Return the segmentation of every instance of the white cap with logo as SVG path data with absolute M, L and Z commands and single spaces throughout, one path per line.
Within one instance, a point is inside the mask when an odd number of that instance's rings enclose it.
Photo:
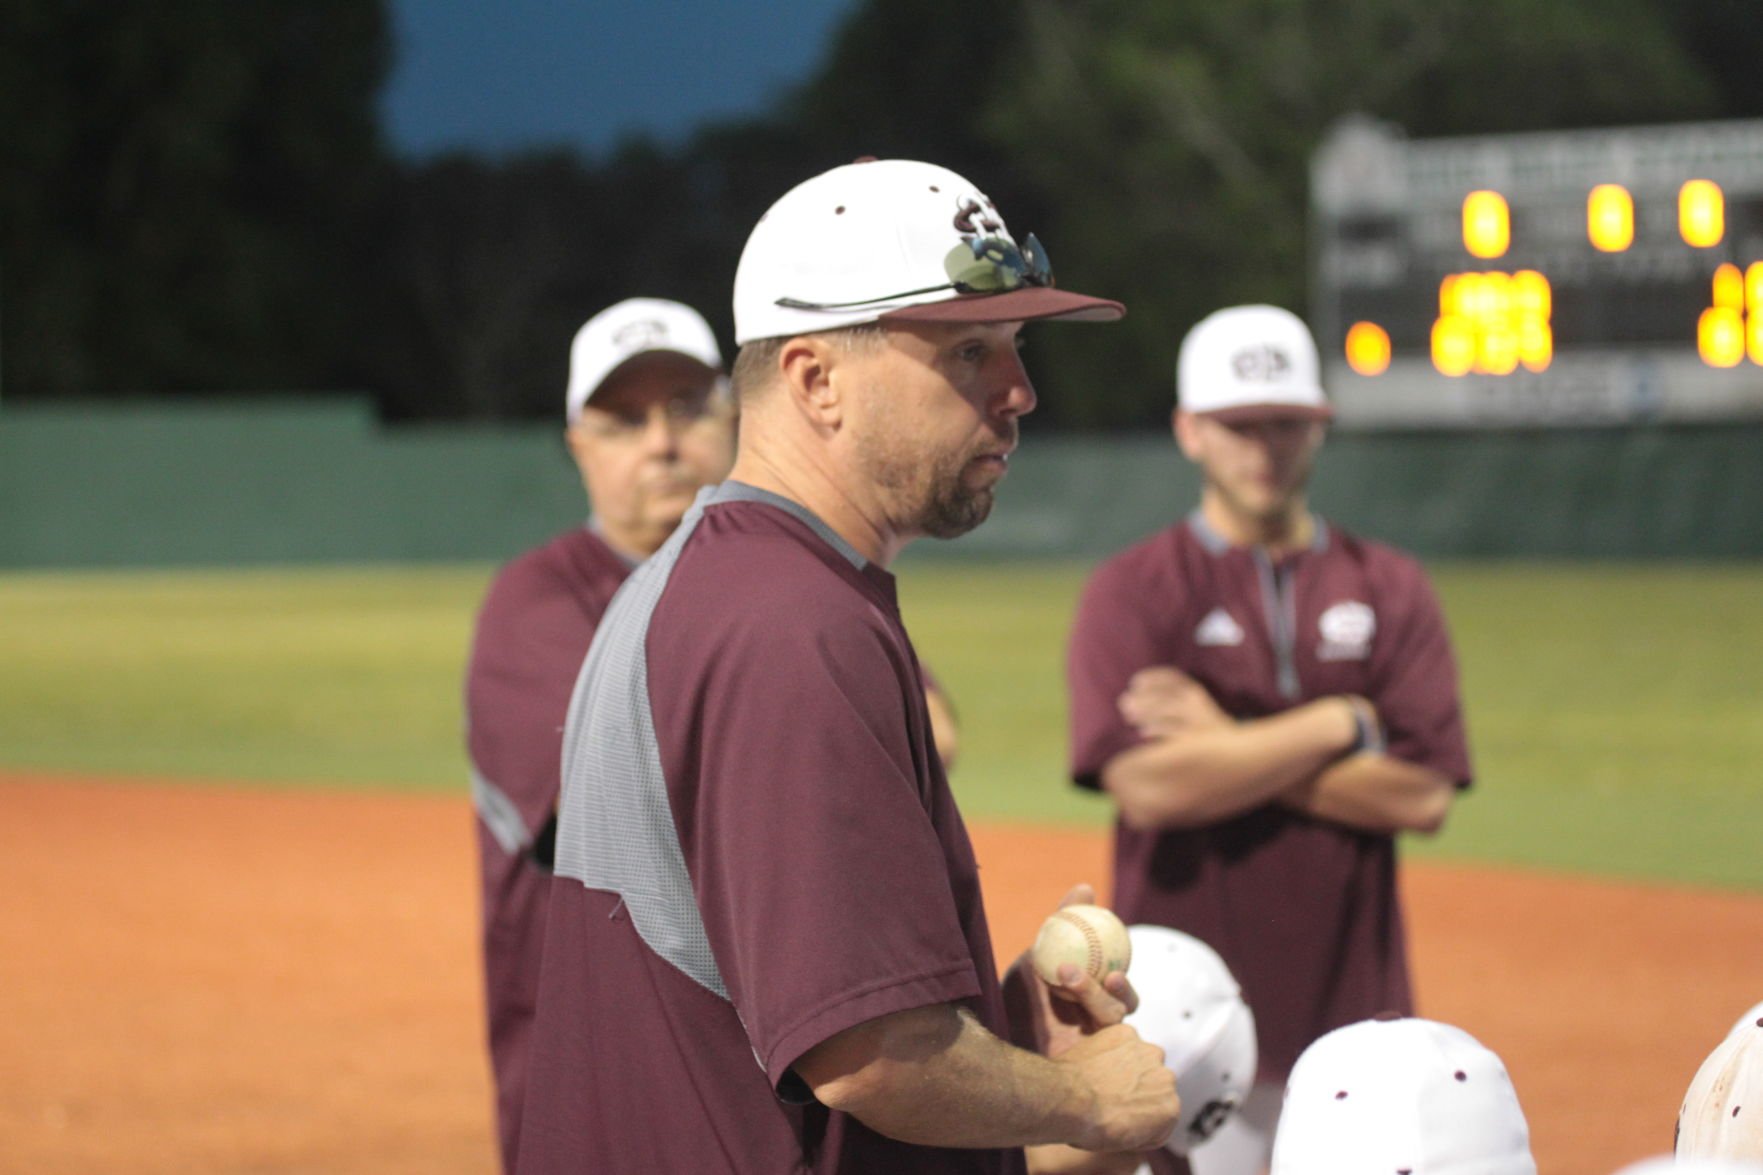
M 583 407 L 611 374 L 629 360 L 641 354 L 660 351 L 681 354 L 716 372 L 722 366 L 721 354 L 710 326 L 695 310 L 678 302 L 648 298 L 631 298 L 615 304 L 590 318 L 577 332 L 572 340 L 566 398 L 566 418 L 573 425 Z
M 910 160 L 868 160 L 837 167 L 801 183 L 777 200 L 755 226 L 742 253 L 734 282 L 734 313 L 737 344 L 876 322 L 999 322 L 1051 318 L 1112 321 L 1125 314 L 1120 303 L 1055 289 L 1046 255 L 1033 236 L 1017 243 L 990 199 L 969 181 L 947 168 Z
M 1536 1175 L 1527 1123 L 1501 1059 L 1459 1028 L 1424 1019 L 1396 1017 L 1363 1021 L 1332 1031 L 1308 1046 L 1290 1074 L 1272 1156 L 1271 1175 Z
M 1127 928 L 1132 947 L 1132 982 L 1141 1002 L 1125 1020 L 1143 1039 L 1164 1049 L 1166 1066 L 1175 1074 L 1182 1105 L 1177 1127 L 1165 1146 L 1179 1156 L 1208 1139 L 1238 1108 L 1254 1080 L 1258 1063 L 1258 1047 L 1254 1019 L 1229 968 L 1211 947 L 1193 936 L 1161 926 L 1135 925 Z
M 1703 1062 L 1692 1080 L 1679 1113 L 1675 1151 L 1679 1161 L 1688 1158 L 1719 1158 L 1763 1162 L 1763 1004 L 1750 1010 Z
M 1219 310 L 1204 318 L 1188 332 L 1179 349 L 1176 377 L 1179 408 L 1232 423 L 1281 418 L 1327 420 L 1333 413 L 1320 384 L 1318 351 L 1307 326 L 1293 313 L 1271 305 L 1246 305 Z

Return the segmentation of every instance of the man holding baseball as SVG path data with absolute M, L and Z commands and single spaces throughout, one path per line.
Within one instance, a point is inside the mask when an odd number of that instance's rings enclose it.
M 762 218 L 745 247 L 734 287 L 742 432 L 731 480 L 703 494 L 670 540 L 631 577 L 603 619 L 569 707 L 553 888 L 521 1145 L 522 1171 L 806 1171 L 1023 1172 L 1025 1145 L 1069 1143 L 1100 1152 L 1153 1147 L 1171 1131 L 1179 1105 L 1160 1053 L 1119 1022 L 1132 1000 L 1123 976 L 1072 975 L 1063 990 L 1086 1033 L 1047 1017 L 1053 1057 L 1011 1047 L 972 851 L 934 748 L 915 655 L 900 620 L 889 563 L 916 536 L 959 536 L 985 519 L 1017 438 L 1017 420 L 1036 403 L 1016 348 L 1025 319 L 1120 316 L 1118 304 L 1057 290 L 1038 241 L 1015 242 L 991 202 L 960 175 L 924 163 L 872 160 L 835 169 L 793 188 Z
M 1069 645 L 1073 780 L 1106 791 L 1118 805 L 1114 901 L 1127 922 L 1170 925 L 1214 946 L 1241 984 L 1259 1031 L 1261 1067 L 1256 1086 L 1234 1119 L 1191 1157 L 1197 1175 L 1255 1175 L 1266 1166 L 1284 1078 L 1302 1049 L 1328 1030 L 1387 1011 L 1412 1011 L 1403 926 L 1397 901 L 1394 836 L 1403 831 L 1435 832 L 1470 773 L 1452 651 L 1436 599 L 1420 566 L 1410 557 L 1330 525 L 1307 509 L 1306 487 L 1331 411 L 1319 383 L 1316 347 L 1302 321 L 1272 306 L 1219 310 L 1192 329 L 1179 350 L 1174 438 L 1205 479 L 1200 507 L 1188 517 L 1110 560 L 1094 573 L 1083 594 Z

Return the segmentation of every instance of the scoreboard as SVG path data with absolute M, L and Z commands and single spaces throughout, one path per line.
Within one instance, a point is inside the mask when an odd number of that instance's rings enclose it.
M 1763 120 L 1409 141 L 1390 125 L 1356 117 L 1337 124 L 1311 161 L 1311 318 L 1340 423 L 1366 427 L 1486 427 L 1629 424 L 1650 421 L 1763 420 Z

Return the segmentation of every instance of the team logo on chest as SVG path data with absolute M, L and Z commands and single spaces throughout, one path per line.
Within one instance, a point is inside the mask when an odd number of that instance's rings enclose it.
M 1233 647 L 1241 645 L 1245 638 L 1244 630 L 1223 607 L 1214 607 L 1203 619 L 1195 630 L 1194 637 L 1197 644 L 1204 647 Z
M 1376 617 L 1370 605 L 1357 601 L 1344 601 L 1332 605 L 1321 614 L 1318 625 L 1320 639 L 1316 654 L 1319 661 L 1363 660 L 1368 658 L 1376 631 Z

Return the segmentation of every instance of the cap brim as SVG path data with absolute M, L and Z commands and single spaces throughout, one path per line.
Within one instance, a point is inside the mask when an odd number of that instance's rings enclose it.
M 635 352 L 625 357 L 608 369 L 588 391 L 582 400 L 582 404 L 591 403 L 596 395 L 617 375 L 633 365 L 658 355 L 675 356 L 688 360 L 712 374 L 721 374 L 721 367 L 707 362 L 702 355 L 676 348 L 663 346 L 650 348 Z
M 1245 405 L 1193 414 L 1228 425 L 1252 424 L 1288 420 L 1327 422 L 1333 418 L 1334 412 L 1330 405 L 1305 405 L 1285 403 Z
M 881 314 L 877 320 L 883 322 L 958 323 L 990 323 L 1052 319 L 1075 321 L 1110 322 L 1120 320 L 1126 312 L 1122 303 L 1049 287 L 1028 286 L 1017 290 L 994 294 L 971 294 L 941 301 L 904 307 Z

